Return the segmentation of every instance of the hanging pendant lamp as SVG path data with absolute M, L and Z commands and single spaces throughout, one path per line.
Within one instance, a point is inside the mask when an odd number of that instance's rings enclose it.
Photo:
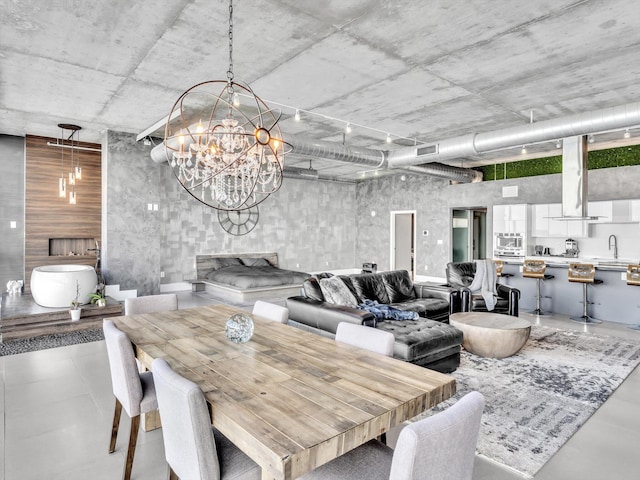
M 285 150 L 290 152 L 290 146 L 284 141 L 278 123 L 282 112 L 270 108 L 252 90 L 247 84 L 234 80 L 233 65 L 233 1 L 229 0 L 229 67 L 226 80 L 212 80 L 195 85 L 184 92 L 173 105 L 166 125 L 164 142 L 167 159 L 177 179 L 183 188 L 197 200 L 216 209 L 229 211 L 249 209 L 260 203 L 281 187 L 283 175 Z

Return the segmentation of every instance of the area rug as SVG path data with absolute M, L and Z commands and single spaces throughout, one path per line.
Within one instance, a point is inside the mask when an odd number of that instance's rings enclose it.
M 76 344 L 103 340 L 104 338 L 101 327 L 97 329 L 93 329 L 73 332 L 53 334 L 23 339 L 11 340 L 0 343 L 0 356 L 5 356 L 47 349 Z
M 480 455 L 513 469 L 530 479 L 587 420 L 640 362 L 640 343 L 609 336 L 553 329 L 548 327 L 533 326 L 530 341 L 517 355 L 503 359 L 483 358 L 463 351 L 460 367 L 452 374 L 457 380 L 457 395 L 413 421 L 446 408 L 469 391 L 476 390 L 484 394 L 486 403 L 477 448 Z

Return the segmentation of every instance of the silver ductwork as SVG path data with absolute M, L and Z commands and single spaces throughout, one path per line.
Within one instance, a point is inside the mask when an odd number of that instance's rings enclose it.
M 487 153 L 529 144 L 558 140 L 563 138 L 620 129 L 640 124 L 640 102 L 577 114 L 557 119 L 537 122 L 484 133 L 476 133 L 455 137 L 437 142 L 399 149 L 388 154 L 388 168 L 399 168 L 431 162 L 443 162 L 478 156 Z
M 291 154 L 313 158 L 318 158 L 382 169 L 387 169 L 387 152 L 373 149 L 342 145 L 337 143 L 304 138 L 297 135 L 285 134 L 285 139 L 292 147 Z M 426 165 L 412 166 L 398 170 L 398 174 L 403 172 L 438 177 L 464 183 L 482 180 L 482 173 L 472 170 L 435 163 L 431 163 Z M 154 147 L 151 151 L 151 158 L 158 164 L 167 162 L 164 142 Z M 292 167 L 285 176 L 289 178 L 295 178 L 306 177 Z M 177 138 L 172 138 L 169 145 L 177 150 L 179 146 Z M 322 176 L 323 180 L 340 181 L 337 177 Z M 186 148 L 189 143 L 185 143 Z

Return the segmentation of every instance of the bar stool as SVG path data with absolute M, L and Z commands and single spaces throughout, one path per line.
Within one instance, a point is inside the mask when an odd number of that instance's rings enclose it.
M 603 280 L 595 279 L 595 267 L 591 264 L 571 263 L 569 267 L 568 276 L 568 281 L 571 282 L 582 283 L 583 289 L 583 312 L 581 317 L 571 317 L 571 320 L 585 324 L 598 323 L 602 323 L 602 321 L 594 318 L 587 314 L 587 304 L 593 304 L 593 302 L 588 302 L 587 297 L 587 288 L 588 284 L 602 284 Z
M 525 259 L 523 266 L 523 270 L 522 274 L 523 278 L 532 278 L 536 279 L 536 309 L 529 313 L 537 315 L 546 315 L 541 309 L 541 298 L 553 298 L 549 296 L 541 296 L 541 280 L 549 280 L 555 278 L 554 275 L 545 274 L 546 268 L 545 262 L 541 260 L 535 260 Z
M 640 286 L 640 265 L 636 264 L 629 264 L 627 267 L 626 277 L 626 281 L 627 285 Z M 629 328 L 640 331 L 640 323 L 635 325 L 630 325 Z
M 498 278 L 504 278 L 506 279 L 513 276 L 513 274 L 509 273 L 503 273 L 504 264 L 502 260 L 498 259 L 494 259 L 491 261 L 493 261 L 496 267 L 496 274 Z M 506 286 L 506 281 L 505 284 Z

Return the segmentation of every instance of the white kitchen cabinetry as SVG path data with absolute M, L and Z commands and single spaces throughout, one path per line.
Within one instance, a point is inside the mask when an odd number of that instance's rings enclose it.
M 590 220 L 589 223 L 631 223 L 640 222 L 640 200 L 621 200 L 605 201 L 589 202 L 588 207 L 589 216 L 596 216 L 601 218 Z
M 558 203 L 552 204 L 536 204 L 532 205 L 532 220 L 531 237 L 583 238 L 588 236 L 588 224 L 584 221 L 573 220 L 569 221 L 556 219 L 562 216 L 562 206 Z
M 597 219 L 589 220 L 589 223 L 611 223 L 613 216 L 613 201 L 596 201 L 594 202 L 588 202 L 588 215 L 592 217 L 598 217 Z
M 521 235 L 525 235 L 527 231 L 527 204 L 516 204 L 514 205 L 495 205 L 493 208 L 493 233 L 520 233 Z

